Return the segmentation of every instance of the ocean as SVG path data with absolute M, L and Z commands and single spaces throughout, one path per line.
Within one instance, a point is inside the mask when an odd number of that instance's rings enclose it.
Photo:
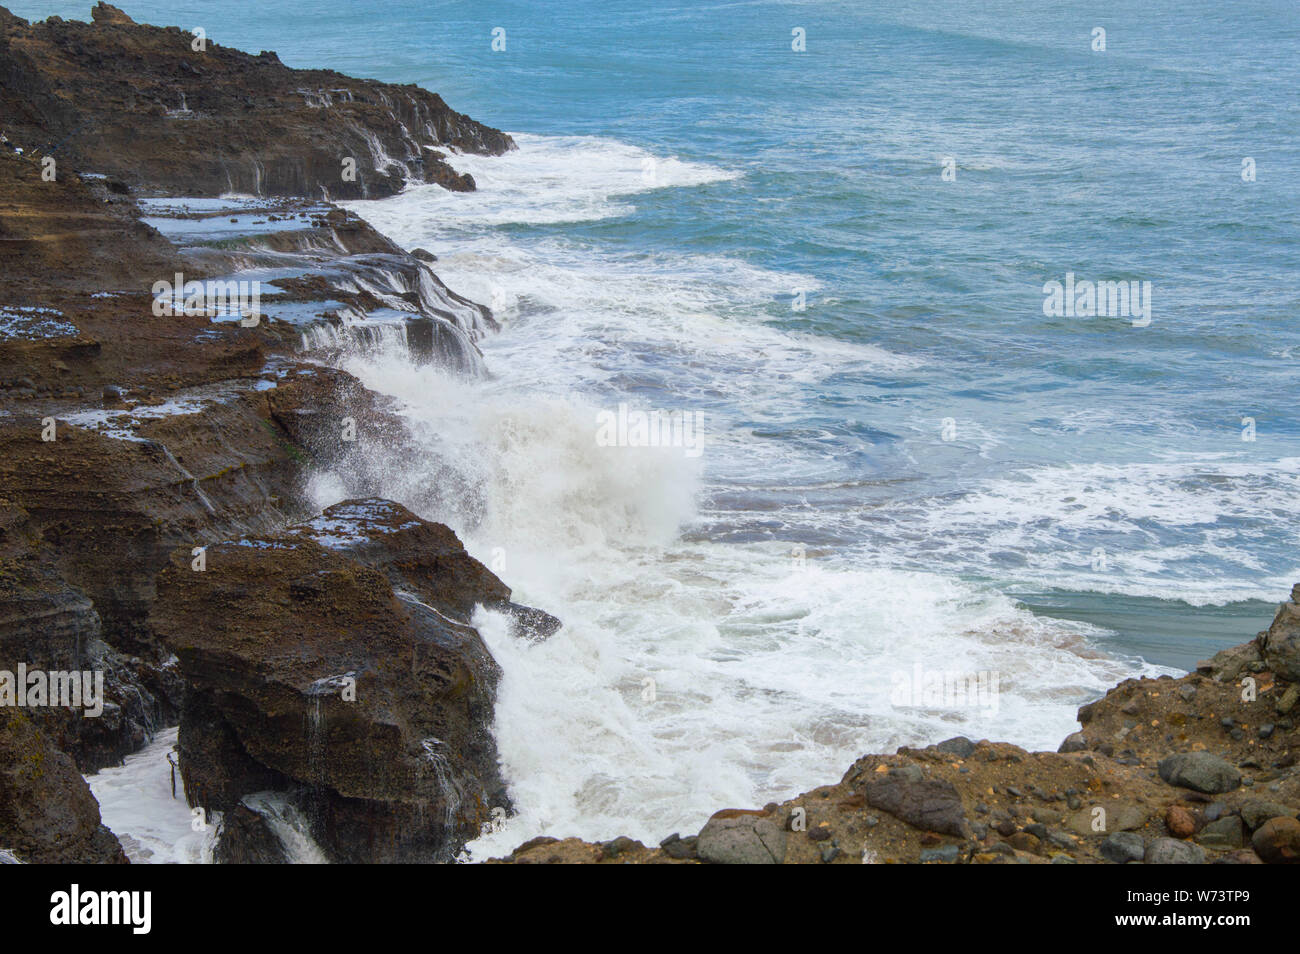
M 392 199 L 347 205 L 404 246 L 434 251 L 438 275 L 455 291 L 492 305 L 504 330 L 481 343 L 490 376 L 475 381 L 411 363 L 402 352 L 356 355 L 344 364 L 370 387 L 396 396 L 427 454 L 428 469 L 390 473 L 387 494 L 450 526 L 515 589 L 515 598 L 560 616 L 566 627 L 544 644 L 516 643 L 490 613 L 478 623 L 504 671 L 495 728 L 518 816 L 470 849 L 481 859 L 538 834 L 651 839 L 694 831 L 720 806 L 752 807 L 837 779 L 857 755 L 964 735 L 1055 749 L 1081 705 L 1126 676 L 1178 671 L 1261 630 L 1299 576 L 1300 412 L 1297 406 L 1300 204 L 1300 8 L 1293 2 L 1007 2 L 595 3 L 138 2 L 124 5 L 137 21 L 201 27 L 219 44 L 277 51 L 285 63 L 426 86 L 475 119 L 512 132 L 520 149 L 498 158 L 451 156 L 479 185 L 467 195 L 419 185 Z M 624 430 L 601 441 L 600 422 L 652 411 L 690 423 L 697 444 L 651 448 Z M 933 672 L 992 677 L 994 695 L 951 705 L 920 704 L 907 691 Z M 9 3 L 17 15 L 88 18 L 90 3 Z M 1103 289 L 1097 307 L 1052 308 L 1052 286 Z M 313 491 L 322 507 L 338 500 L 339 482 L 322 473 Z

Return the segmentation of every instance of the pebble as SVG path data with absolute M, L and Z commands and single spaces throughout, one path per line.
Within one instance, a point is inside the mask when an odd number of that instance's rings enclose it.
M 1194 819 L 1188 810 L 1178 805 L 1171 805 L 1165 815 L 1165 826 L 1173 837 L 1181 839 L 1190 838 L 1195 832 L 1196 828 Z

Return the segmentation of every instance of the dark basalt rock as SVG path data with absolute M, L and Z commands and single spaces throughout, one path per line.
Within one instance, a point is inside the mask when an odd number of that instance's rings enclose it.
M 269 789 L 289 793 L 309 819 L 313 836 L 331 860 L 357 862 L 448 860 L 490 820 L 492 807 L 509 807 L 490 729 L 498 668 L 475 630 L 458 619 L 476 599 L 508 596 L 509 590 L 457 545 L 454 534 L 383 501 L 353 501 L 289 532 L 211 546 L 205 571 L 195 573 L 184 550 L 160 576 L 152 625 L 179 658 L 188 686 L 180 733 L 181 770 L 188 799 L 211 810 L 232 811 L 248 794 Z
M 0 708 L 0 845 L 26 863 L 126 863 L 126 857 L 115 836 L 101 824 L 99 807 L 70 756 L 54 748 L 24 709 Z
M 449 108 L 440 96 L 420 88 L 355 79 L 327 70 L 289 70 L 272 52 L 254 55 L 218 45 L 210 38 L 196 51 L 194 35 L 175 27 L 139 26 L 115 8 L 99 5 L 90 23 L 53 19 L 31 24 L 4 11 L 0 19 L 0 107 L 9 137 L 21 146 L 54 152 L 78 168 L 91 169 L 136 186 L 183 195 L 219 195 L 230 191 L 262 195 L 346 198 L 383 197 L 400 191 L 408 180 L 433 182 L 455 191 L 473 190 L 473 178 L 455 171 L 435 148 L 496 156 L 514 147 L 510 137 Z

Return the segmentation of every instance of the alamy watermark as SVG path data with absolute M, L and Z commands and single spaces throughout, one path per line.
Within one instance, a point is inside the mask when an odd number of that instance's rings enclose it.
M 1076 280 L 1074 272 L 1067 272 L 1064 283 L 1052 279 L 1043 285 L 1043 314 L 1049 317 L 1129 317 L 1133 327 L 1145 327 L 1151 324 L 1152 282 L 1136 280 L 1106 281 Z
M 104 710 L 104 671 L 49 671 L 27 668 L 26 664 L 19 663 L 15 672 L 0 669 L 0 707 L 54 707 L 83 708 L 85 716 L 96 719 Z
M 682 448 L 686 457 L 697 458 L 703 453 L 704 437 L 702 431 L 703 415 L 698 412 L 688 411 L 636 410 L 621 402 L 616 411 L 602 410 L 597 413 L 596 444 L 602 447 L 647 447 Z
M 917 662 L 910 670 L 899 670 L 892 673 L 891 705 L 897 708 L 909 708 L 939 710 L 980 709 L 987 716 L 995 715 L 999 708 L 999 689 L 1000 673 L 995 670 L 967 671 L 927 669 Z
M 221 318 L 238 317 L 240 326 L 254 327 L 260 322 L 260 280 L 230 280 L 186 281 L 182 273 L 175 273 L 174 281 L 165 279 L 155 282 L 152 287 L 153 300 L 153 314 L 159 318 L 180 315 L 205 315 Z

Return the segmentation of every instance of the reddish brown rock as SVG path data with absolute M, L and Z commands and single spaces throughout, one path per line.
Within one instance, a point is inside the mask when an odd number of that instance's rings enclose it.
M 1178 805 L 1171 805 L 1165 814 L 1165 824 L 1170 834 L 1177 838 L 1183 839 L 1190 838 L 1196 831 L 1195 821 L 1191 813 L 1183 807 Z
M 190 803 L 221 811 L 232 810 L 246 795 L 269 789 L 284 793 L 310 821 L 313 836 L 331 860 L 353 862 L 448 861 L 508 800 L 499 772 L 491 722 L 498 669 L 475 630 L 409 593 L 395 590 L 386 573 L 346 555 L 339 543 L 368 532 L 371 541 L 352 544 L 378 567 L 377 553 L 395 528 L 356 516 L 382 509 L 373 501 L 342 504 L 335 517 L 287 534 L 255 536 L 208 547 L 204 570 L 194 571 L 188 552 L 183 550 L 160 576 L 151 625 L 177 655 L 188 686 L 180 731 L 181 770 Z M 457 593 L 455 567 L 465 565 L 464 553 L 444 553 L 430 587 L 453 607 L 470 598 Z M 405 530 L 413 533 L 422 522 L 408 513 Z

